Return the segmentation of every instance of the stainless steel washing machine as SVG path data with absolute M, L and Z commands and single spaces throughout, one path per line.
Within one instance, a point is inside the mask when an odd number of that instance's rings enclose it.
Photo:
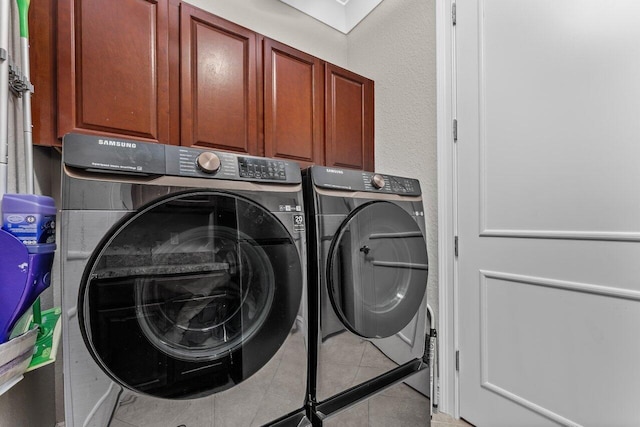
M 310 394 L 318 425 L 350 406 L 405 380 L 414 382 L 420 391 L 427 391 L 429 384 L 425 353 L 426 321 L 426 293 L 428 266 L 424 213 L 419 182 L 414 179 L 352 170 L 314 166 L 303 171 L 309 247 L 309 289 L 310 367 Z
M 157 427 L 250 426 L 295 420 L 296 425 L 306 422 L 302 411 L 305 398 L 307 362 L 303 297 L 305 290 L 305 224 L 299 166 L 293 162 L 71 133 L 64 138 L 61 219 L 64 378 L 66 426 Z

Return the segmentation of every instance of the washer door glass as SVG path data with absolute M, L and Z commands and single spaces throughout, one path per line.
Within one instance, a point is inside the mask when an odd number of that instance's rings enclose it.
M 396 204 L 381 201 L 366 204 L 353 211 L 341 225 L 333 241 L 329 251 L 327 274 L 328 291 L 334 309 L 347 328 L 364 338 L 384 338 L 399 332 L 413 319 L 421 305 L 426 288 L 428 271 L 428 259 L 425 239 L 416 221 L 404 210 Z
M 180 359 L 196 361 L 203 360 L 215 360 L 222 353 L 233 350 L 252 337 L 263 325 L 274 299 L 274 273 L 266 252 L 251 238 L 240 231 L 213 225 L 197 227 L 178 234 L 156 247 L 154 255 L 161 264 L 156 271 L 137 272 L 144 274 L 134 280 L 136 312 L 141 329 L 147 339 L 161 351 Z
M 302 271 L 298 251 L 290 234 L 274 215 L 251 201 L 231 194 L 210 192 L 190 192 L 162 199 L 140 210 L 117 225 L 96 250 L 86 270 L 79 298 L 81 328 L 90 352 L 106 373 L 127 388 L 160 397 L 181 398 L 198 397 L 226 389 L 249 377 L 268 362 L 284 342 L 297 315 L 302 293 Z

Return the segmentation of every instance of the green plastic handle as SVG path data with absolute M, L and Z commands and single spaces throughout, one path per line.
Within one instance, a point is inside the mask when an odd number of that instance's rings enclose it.
M 42 314 L 41 309 L 40 298 L 38 297 L 35 301 L 32 307 L 33 317 L 33 323 L 39 326 L 42 322 Z M 38 332 L 41 333 L 42 331 Z
M 21 37 L 25 38 L 29 38 L 28 23 L 28 12 L 30 4 L 30 0 L 16 0 L 18 6 L 20 29 L 20 33 Z

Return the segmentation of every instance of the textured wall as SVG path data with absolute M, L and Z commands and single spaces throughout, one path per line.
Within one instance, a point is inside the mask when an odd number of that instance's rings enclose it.
M 428 303 L 434 309 L 437 320 L 438 296 L 437 220 L 436 117 L 436 55 L 435 0 L 385 0 L 348 35 L 348 68 L 375 81 L 375 161 L 376 171 L 419 178 L 423 193 L 428 234 L 428 246 L 430 267 L 428 286 Z

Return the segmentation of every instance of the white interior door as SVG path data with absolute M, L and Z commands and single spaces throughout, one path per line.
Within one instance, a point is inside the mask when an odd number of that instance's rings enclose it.
M 636 0 L 458 0 L 456 34 L 458 141 L 458 321 L 460 360 L 460 415 L 478 426 L 640 426 L 640 3 Z

